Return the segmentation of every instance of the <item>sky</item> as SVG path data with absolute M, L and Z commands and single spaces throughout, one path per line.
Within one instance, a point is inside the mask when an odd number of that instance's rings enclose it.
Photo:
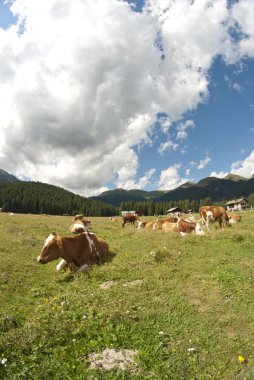
M 196 182 L 208 176 L 224 177 L 231 172 L 249 178 L 254 172 L 254 0 L 75 0 L 0 0 L 0 168 L 24 180 L 38 181 L 56 185 L 85 196 L 97 195 L 109 189 L 171 190 L 188 181 Z

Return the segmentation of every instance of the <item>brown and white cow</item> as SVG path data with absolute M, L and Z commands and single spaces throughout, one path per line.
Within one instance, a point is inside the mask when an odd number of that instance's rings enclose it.
M 241 215 L 234 213 L 228 213 L 229 220 L 229 224 L 233 224 L 237 223 L 241 221 Z
M 136 228 L 141 229 L 152 230 L 154 228 L 154 224 L 156 223 L 155 219 L 154 221 L 138 221 L 138 227 Z
M 176 232 L 180 234 L 181 235 L 185 235 L 193 233 L 200 236 L 204 235 L 204 232 L 199 222 L 198 222 L 191 220 L 187 220 L 180 218 L 179 218 L 177 222 L 178 223 L 174 223 L 166 221 L 162 224 L 162 230 L 165 232 Z
M 165 222 L 174 223 L 176 223 L 178 219 L 177 217 L 169 217 L 167 218 L 158 218 L 156 222 L 154 223 L 153 228 L 155 230 L 162 230 L 162 227 Z
M 69 229 L 72 233 L 77 234 L 84 232 L 87 232 L 89 227 L 91 226 L 91 222 L 90 221 L 85 219 L 85 218 L 81 213 L 80 215 L 76 215 L 74 219 L 74 223 L 69 227 Z
M 180 233 L 182 235 L 193 233 L 200 236 L 204 235 L 204 232 L 198 220 L 197 222 L 192 219 L 193 220 L 187 220 L 180 218 L 176 224 L 175 231 L 176 232 Z
M 78 272 L 86 270 L 88 266 L 94 263 L 99 263 L 107 258 L 109 254 L 109 247 L 106 241 L 97 237 L 94 233 L 84 232 L 74 236 L 66 236 L 62 237 L 52 232 L 46 239 L 40 254 L 37 258 L 37 262 L 43 264 L 62 258 L 61 262 L 57 265 L 56 269 L 60 270 L 67 266 L 73 271 L 78 271 Z
M 169 233 L 167 232 L 176 232 L 176 227 L 177 223 L 174 223 L 165 221 L 162 225 L 162 231 Z
M 129 223 L 135 225 L 135 222 L 138 221 L 139 221 L 139 219 L 138 215 L 132 214 L 126 214 L 128 215 L 123 215 L 122 218 L 122 227 L 124 227 L 126 223 Z
M 229 225 L 229 219 L 224 207 L 216 206 L 203 206 L 199 208 L 199 213 L 201 217 L 202 223 L 206 225 L 207 228 L 209 228 L 209 222 L 213 222 L 217 221 L 218 222 L 220 227 L 223 228 L 227 225 Z

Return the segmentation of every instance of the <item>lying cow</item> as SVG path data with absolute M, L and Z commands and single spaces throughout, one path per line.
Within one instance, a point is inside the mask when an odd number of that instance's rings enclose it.
M 234 213 L 228 213 L 229 220 L 229 224 L 233 224 L 237 223 L 241 221 L 241 215 Z
M 224 207 L 216 206 L 203 206 L 199 208 L 199 213 L 201 217 L 202 223 L 205 224 L 208 229 L 209 227 L 209 222 L 213 222 L 216 221 L 218 222 L 220 227 L 223 228 L 227 225 L 229 225 L 229 219 Z
M 56 269 L 60 270 L 67 266 L 72 271 L 78 271 L 78 272 L 86 270 L 88 266 L 94 263 L 99 263 L 107 258 L 109 254 L 109 247 L 105 240 L 99 238 L 93 233 L 84 232 L 74 236 L 68 236 L 62 237 L 52 232 L 46 239 L 40 254 L 37 258 L 37 262 L 44 264 L 62 257 L 62 261 L 57 265 Z
M 153 229 L 156 222 L 157 221 L 138 221 L 138 227 L 136 228 L 141 229 L 151 230 Z
M 139 219 L 138 215 L 128 214 L 127 215 L 123 215 L 122 218 L 122 227 L 124 227 L 126 223 L 129 223 L 135 225 L 135 222 L 138 221 L 139 221 Z
M 72 233 L 77 234 L 84 232 L 87 232 L 89 227 L 91 226 L 91 222 L 90 221 L 85 219 L 85 218 L 81 213 L 80 215 L 76 215 L 74 219 L 74 223 L 69 227 L 69 229 Z
M 178 219 L 179 218 L 173 217 L 167 217 L 169 218 L 165 218 L 157 219 L 158 220 L 154 223 L 153 228 L 155 230 L 162 230 L 162 227 L 165 222 L 174 223 L 176 223 Z
M 197 235 L 204 235 L 204 232 L 199 222 L 192 220 L 179 219 L 177 223 L 176 224 L 175 231 L 183 235 L 191 233 L 193 233 Z

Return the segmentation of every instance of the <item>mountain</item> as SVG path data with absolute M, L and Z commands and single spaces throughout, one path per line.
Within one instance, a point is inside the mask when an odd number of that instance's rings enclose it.
M 228 174 L 228 175 L 224 177 L 224 179 L 235 180 L 233 181 L 243 180 L 247 180 L 246 178 L 235 174 Z
M 1 169 L 0 170 L 0 183 L 4 183 L 15 182 L 19 181 L 19 179 L 5 171 Z
M 0 169 L 0 206 L 5 211 L 40 213 L 59 214 L 67 213 L 72 214 L 84 212 L 87 215 L 113 215 L 118 214 L 121 202 L 142 202 L 151 200 L 155 202 L 167 202 L 187 200 L 192 201 L 199 201 L 209 197 L 214 202 L 224 200 L 230 200 L 236 198 L 247 197 L 254 192 L 254 176 L 248 179 L 234 174 L 229 174 L 225 178 L 209 177 L 202 179 L 197 183 L 187 182 L 172 190 L 168 191 L 154 190 L 156 191 L 146 191 L 137 189 L 125 190 L 120 188 L 104 192 L 98 196 L 87 198 L 77 195 L 59 187 L 38 182 L 26 182 L 20 181 L 14 176 Z
M 163 192 L 165 191 L 145 191 L 137 189 L 130 190 L 126 190 L 119 188 L 118 189 L 112 190 L 111 190 L 104 192 L 98 196 L 91 197 L 90 199 L 97 200 L 114 205 L 115 206 L 119 206 L 121 202 L 131 202 L 129 201 L 137 202 L 151 199 L 155 199 L 165 193 Z
M 121 202 L 130 202 L 145 201 L 150 199 L 156 202 L 164 202 L 186 200 L 201 200 L 210 197 L 212 201 L 219 201 L 224 199 L 229 200 L 236 198 L 245 197 L 249 196 L 252 193 L 254 193 L 254 175 L 249 179 L 237 175 L 231 174 L 222 179 L 215 177 L 207 177 L 201 180 L 197 183 L 187 182 L 172 190 L 168 191 L 154 191 L 132 190 L 116 189 L 105 192 L 98 196 L 91 198 L 100 200 L 118 207 Z

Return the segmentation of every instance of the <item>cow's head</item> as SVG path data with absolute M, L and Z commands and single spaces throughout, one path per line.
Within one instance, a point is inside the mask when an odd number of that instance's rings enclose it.
M 145 226 L 146 222 L 142 221 L 138 221 L 138 227 L 136 228 L 141 229 L 143 229 Z
M 39 256 L 37 258 L 37 262 L 42 263 L 40 264 L 45 264 L 49 262 L 57 259 L 60 257 L 62 244 L 61 245 L 61 240 L 60 236 L 57 236 L 53 231 L 45 240 L 44 245 Z

